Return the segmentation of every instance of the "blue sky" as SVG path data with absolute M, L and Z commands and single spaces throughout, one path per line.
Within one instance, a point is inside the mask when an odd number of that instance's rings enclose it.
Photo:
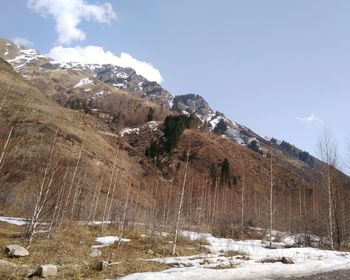
M 43 53 L 51 53 L 59 47 L 60 54 L 68 48 L 95 46 L 103 47 L 103 52 L 111 51 L 123 63 L 136 63 L 141 71 L 160 71 L 163 86 L 173 94 L 196 93 L 205 97 L 213 108 L 223 112 L 232 119 L 245 125 L 259 133 L 286 140 L 312 153 L 316 153 L 318 138 L 322 133 L 323 125 L 330 128 L 337 140 L 342 154 L 346 155 L 350 132 L 348 127 L 350 96 L 350 1 L 325 0 L 215 0 L 176 0 L 127 0 L 109 1 L 115 14 L 105 12 L 106 20 L 100 19 L 97 11 L 83 17 L 76 27 L 85 33 L 85 39 L 60 40 L 60 35 L 55 29 L 59 15 L 54 10 L 43 17 L 46 8 L 48 12 L 53 2 L 75 2 L 92 5 L 104 5 L 105 1 L 61 0 L 1 1 L 0 18 L 0 37 L 9 38 L 22 37 L 32 42 L 34 47 Z M 121 53 L 126 53 L 133 57 L 122 58 Z M 33 8 L 38 2 L 42 7 Z M 28 2 L 32 2 L 32 8 L 28 8 Z M 152 72 L 157 78 L 157 72 Z

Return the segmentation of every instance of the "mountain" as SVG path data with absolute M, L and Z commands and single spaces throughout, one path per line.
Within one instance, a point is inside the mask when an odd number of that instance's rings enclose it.
M 188 174 L 183 205 L 183 223 L 190 227 L 202 225 L 217 231 L 219 235 L 234 234 L 241 220 L 242 198 L 246 208 L 245 227 L 255 226 L 266 227 L 269 223 L 267 212 L 272 174 L 276 217 L 274 221 L 275 228 L 286 230 L 291 227 L 296 231 L 307 225 L 312 232 L 318 226 L 327 233 L 327 226 L 316 222 L 310 225 L 308 221 L 316 221 L 321 215 L 326 221 L 328 217 L 316 209 L 325 208 L 323 163 L 287 142 L 261 136 L 244 126 L 228 119 L 224 114 L 213 110 L 202 96 L 191 94 L 173 96 L 158 84 L 150 82 L 138 75 L 131 69 L 108 65 L 98 65 L 74 63 L 60 63 L 40 54 L 35 50 L 17 46 L 8 40 L 0 40 L 0 56 L 7 60 L 0 59 L 0 100 L 4 105 L 0 111 L 0 148 L 4 150 L 6 162 L 2 164 L 0 180 L 0 206 L 3 212 L 28 216 L 47 166 L 52 177 L 52 193 L 45 212 L 51 214 L 57 203 L 62 203 L 61 191 L 71 212 L 71 219 L 87 220 L 91 218 L 92 208 L 94 218 L 103 219 L 103 208 L 110 199 L 112 185 L 117 188 L 112 208 L 115 217 L 122 217 L 126 197 L 130 191 L 130 222 L 153 223 L 158 220 L 167 225 L 173 224 L 177 211 L 180 189 L 183 184 L 184 174 Z M 350 183 L 349 177 L 336 170 L 348 190 Z M 11 145 L 5 146 L 8 138 Z M 92 202 L 96 204 L 96 208 L 91 207 Z
M 158 84 L 150 81 L 139 75 L 131 68 L 125 68 L 113 65 L 107 64 L 102 65 L 98 64 L 86 64 L 73 62 L 67 63 L 58 62 L 48 57 L 42 55 L 36 50 L 19 46 L 8 40 L 0 39 L 0 56 L 9 62 L 17 72 L 21 73 L 24 77 L 35 80 L 39 73 L 66 72 L 77 74 L 78 73 L 83 73 L 93 79 L 98 80 L 117 89 L 124 89 L 139 97 L 152 101 L 154 101 L 160 105 L 167 107 L 172 102 L 173 96 Z M 80 83 L 76 83 L 82 86 L 89 83 L 89 79 L 87 78 Z
M 112 133 L 104 121 L 80 111 L 62 107 L 51 99 L 33 84 L 16 73 L 9 64 L 0 58 L 0 99 L 2 105 L 0 111 L 0 143 L 2 154 L 0 173 L 0 198 L 1 212 L 4 208 L 9 212 L 24 216 L 28 214 L 36 198 L 38 187 L 44 175 L 44 170 L 50 166 L 49 172 L 52 172 L 52 195 L 56 197 L 59 186 L 68 186 L 68 181 L 72 180 L 73 172 L 81 149 L 83 156 L 80 161 L 79 177 L 84 172 L 84 180 L 80 181 L 84 194 L 80 199 L 85 213 L 81 217 L 88 218 L 94 191 L 98 183 L 108 187 L 111 174 L 110 170 L 114 165 L 119 174 L 118 191 L 120 204 L 125 195 L 129 184 L 137 185 L 141 181 L 150 188 L 156 184 L 163 184 L 164 181 L 156 168 L 134 152 L 132 147 L 123 140 L 118 134 Z M 137 189 L 140 194 L 139 207 L 144 208 L 149 208 L 153 198 L 148 189 Z M 103 202 L 95 209 L 99 214 Z M 8 136 L 10 141 L 6 149 L 5 140 Z M 5 89 L 9 89 L 8 94 L 4 95 Z M 102 192 L 107 193 L 103 187 Z M 68 190 L 66 194 L 69 200 Z
M 306 152 L 299 149 L 284 141 L 262 136 L 246 127 L 227 118 L 224 114 L 212 109 L 204 98 L 196 94 L 187 94 L 174 96 L 155 82 L 151 82 L 139 75 L 132 68 L 124 68 L 113 65 L 85 64 L 72 62 L 68 63 L 58 62 L 40 54 L 36 50 L 18 46 L 10 41 L 2 39 L 0 43 L 0 56 L 7 60 L 19 74 L 31 81 L 62 105 L 88 110 L 93 114 L 98 113 L 102 118 L 107 119 L 107 123 L 114 129 L 119 129 L 124 126 L 141 126 L 147 118 L 150 106 L 156 109 L 151 120 L 163 120 L 167 114 L 175 113 L 188 114 L 195 114 L 207 129 L 230 139 L 259 153 L 267 155 L 272 147 L 306 163 L 310 166 L 314 166 L 317 159 Z M 124 97 L 117 98 L 116 95 L 110 95 L 111 91 L 122 95 L 126 93 L 137 98 L 126 105 L 120 100 Z M 129 111 L 133 111 L 136 113 L 131 115 Z

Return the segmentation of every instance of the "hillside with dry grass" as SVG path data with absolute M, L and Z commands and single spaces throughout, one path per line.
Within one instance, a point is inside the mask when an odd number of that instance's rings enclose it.
M 40 177 L 46 165 L 51 161 L 57 161 L 57 166 L 67 170 L 74 169 L 81 148 L 83 155 L 81 161 L 85 174 L 85 180 L 91 191 L 97 182 L 97 178 L 101 177 L 107 182 L 110 176 L 110 170 L 116 157 L 116 169 L 119 173 L 120 178 L 119 189 L 122 194 L 129 183 L 137 185 L 138 181 L 148 182 L 152 186 L 152 180 L 158 180 L 157 176 L 144 175 L 146 169 L 150 175 L 157 171 L 150 165 L 140 164 L 141 158 L 133 155 L 132 149 L 122 140 L 118 134 L 111 133 L 107 126 L 98 119 L 83 112 L 64 108 L 57 105 L 31 83 L 25 80 L 13 71 L 7 63 L 1 60 L 0 88 L 2 89 L 2 100 L 4 104 L 0 112 L 1 116 L 2 139 L 6 139 L 9 133 L 13 128 L 10 138 L 10 144 L 5 152 L 4 163 L 12 163 L 17 169 L 8 171 L 18 173 L 11 181 L 2 184 L 2 201 L 8 210 L 24 214 L 26 210 L 32 204 L 28 197 L 31 195 L 35 196 L 35 191 L 40 183 Z M 57 133 L 54 155 L 50 158 L 47 154 L 54 138 Z M 57 174 L 57 180 L 62 179 L 63 173 Z
M 323 240 L 328 238 L 327 210 L 327 181 L 337 186 L 333 196 L 335 239 L 338 248 L 344 248 L 349 230 L 346 215 L 350 210 L 345 202 L 349 195 L 350 178 L 333 167 L 316 160 L 311 164 L 298 158 L 302 151 L 287 143 L 282 144 L 259 137 L 252 131 L 227 119 L 221 114 L 213 112 L 205 101 L 197 96 L 179 97 L 176 107 L 192 110 L 183 114 L 165 105 L 169 97 L 168 93 L 153 84 L 153 89 L 145 92 L 132 92 L 130 87 L 120 88 L 95 77 L 86 69 L 50 69 L 42 67 L 51 61 L 29 49 L 16 49 L 12 44 L 6 58 L 12 65 L 0 58 L 0 216 L 24 217 L 24 225 L 20 228 L 0 221 L 0 246 L 5 247 L 9 243 L 20 243 L 32 251 L 27 261 L 15 260 L 16 270 L 10 269 L 0 276 L 10 279 L 19 279 L 30 272 L 24 263 L 32 268 L 43 263 L 55 263 L 61 267 L 60 279 L 102 279 L 136 272 L 161 270 L 172 266 L 141 260 L 156 256 L 187 255 L 203 252 L 205 241 L 192 241 L 179 236 L 180 229 L 208 231 L 218 236 L 242 239 L 256 237 L 258 228 L 264 231 L 276 229 L 292 233 L 303 233 L 306 237 L 299 242 L 308 242 L 310 235 L 317 235 Z M 89 255 L 89 251 L 100 235 L 131 239 L 123 244 L 116 242 L 107 247 L 97 247 L 102 251 L 96 260 Z M 107 269 L 99 266 L 103 260 L 108 260 Z M 22 64 L 19 54 L 29 55 Z M 198 103 L 202 114 L 193 113 Z

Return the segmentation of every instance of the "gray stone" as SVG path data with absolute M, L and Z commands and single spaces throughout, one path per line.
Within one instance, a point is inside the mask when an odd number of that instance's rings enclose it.
M 100 261 L 97 266 L 97 270 L 100 271 L 106 270 L 109 266 L 109 263 L 106 261 Z
M 5 253 L 10 257 L 24 257 L 29 256 L 29 252 L 23 247 L 19 245 L 15 244 L 10 244 L 12 245 L 8 245 L 5 249 Z
M 155 253 L 153 250 L 149 249 L 148 248 L 147 254 L 150 255 L 154 255 Z
M 47 265 L 42 265 L 37 269 L 36 276 L 44 278 L 50 277 L 54 277 L 57 276 L 57 271 L 58 273 L 57 266 L 50 264 L 45 264 Z
M 282 256 L 281 262 L 284 264 L 294 264 L 293 260 L 289 258 L 283 257 Z
M 92 248 L 90 251 L 90 257 L 98 257 L 102 255 L 102 253 L 99 249 L 95 248 Z
M 214 264 L 214 261 L 211 259 L 206 258 L 204 259 L 203 260 L 200 264 L 203 265 L 209 265 Z

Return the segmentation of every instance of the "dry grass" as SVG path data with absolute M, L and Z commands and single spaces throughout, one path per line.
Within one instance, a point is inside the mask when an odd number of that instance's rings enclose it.
M 112 228 L 106 230 L 102 235 L 99 227 L 94 227 L 72 224 L 68 225 L 60 231 L 55 233 L 50 239 L 43 238 L 36 238 L 29 249 L 30 256 L 25 258 L 13 259 L 7 258 L 4 252 L 5 245 L 16 243 L 15 244 L 25 245 L 25 241 L 21 234 L 23 228 L 5 223 L 0 223 L 0 258 L 9 261 L 18 266 L 15 268 L 1 269 L 0 279 L 22 279 L 32 272 L 41 264 L 54 264 L 58 266 L 59 270 L 59 276 L 55 279 L 104 279 L 110 277 L 115 277 L 138 272 L 160 271 L 169 268 L 167 265 L 144 260 L 160 257 L 170 256 L 171 248 L 171 235 L 166 236 L 156 235 L 149 235 L 145 232 L 129 227 L 125 229 L 125 238 L 130 238 L 132 241 L 128 243 L 115 244 L 99 249 L 103 252 L 101 257 L 93 258 L 89 256 L 89 252 L 92 245 L 96 244 L 95 238 L 101 236 L 118 235 L 118 231 Z M 202 240 L 192 241 L 181 236 L 177 247 L 179 255 L 194 255 L 205 251 L 202 245 L 206 241 Z M 98 263 L 103 260 L 112 263 L 106 270 L 99 272 L 97 269 Z
M 214 267 L 211 267 L 211 269 L 217 269 L 215 270 L 226 269 L 232 269 L 240 267 L 238 265 L 233 263 L 228 263 L 230 264 L 220 264 Z
M 228 250 L 230 251 L 226 251 L 223 253 L 223 257 L 224 256 L 228 258 L 232 257 L 236 257 L 238 256 L 245 260 L 248 260 L 249 258 L 248 254 L 244 252 L 232 250 Z

